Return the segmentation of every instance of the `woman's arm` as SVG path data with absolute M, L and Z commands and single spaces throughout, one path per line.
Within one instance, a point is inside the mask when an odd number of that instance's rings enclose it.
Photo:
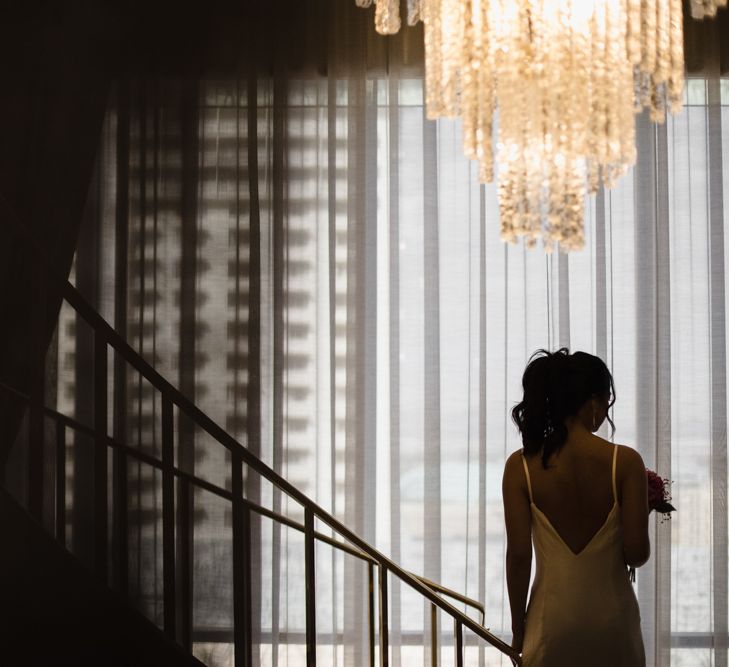
M 521 652 L 524 632 L 524 623 L 531 570 L 532 553 L 531 534 L 531 510 L 520 452 L 514 452 L 506 462 L 502 485 L 507 544 L 506 559 L 506 578 L 511 610 L 513 639 L 512 646 Z
M 640 454 L 636 451 L 628 447 L 621 447 L 618 453 L 618 457 L 623 457 L 623 466 L 621 517 L 623 536 L 623 547 L 625 563 L 630 566 L 639 567 L 647 561 L 650 555 L 650 545 L 648 527 L 648 495 L 646 469 Z

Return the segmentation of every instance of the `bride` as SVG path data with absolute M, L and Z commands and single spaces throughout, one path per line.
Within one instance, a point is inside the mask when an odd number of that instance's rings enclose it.
M 521 434 L 524 449 L 513 453 L 506 462 L 503 478 L 503 496 L 507 539 L 506 572 L 512 619 L 513 647 L 522 653 L 523 667 L 574 666 L 642 667 L 645 663 L 638 605 L 626 568 L 643 565 L 649 557 L 647 481 L 642 457 L 630 447 L 613 444 L 593 434 L 606 419 L 613 426 L 608 411 L 614 401 L 613 379 L 602 359 L 583 352 L 570 353 L 564 348 L 554 353 L 539 350 L 531 359 L 523 375 L 523 399 L 511 412 Z M 532 562 L 532 542 L 536 556 L 536 571 L 528 606 L 527 598 Z

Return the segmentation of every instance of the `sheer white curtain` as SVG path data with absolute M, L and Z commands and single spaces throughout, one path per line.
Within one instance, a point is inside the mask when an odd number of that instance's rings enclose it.
M 310 496 L 408 569 L 485 603 L 487 628 L 508 639 L 510 623 L 505 582 L 501 474 L 506 456 L 521 445 L 508 413 L 520 397 L 520 374 L 534 350 L 564 346 L 601 355 L 616 377 L 615 440 L 638 448 L 649 467 L 670 478 L 677 512 L 669 523 L 651 522 L 653 554 L 636 581 L 649 665 L 727 665 L 727 304 L 726 239 L 729 229 L 729 81 L 717 78 L 688 80 L 685 111 L 660 127 L 638 118 L 639 163 L 616 187 L 586 201 L 586 249 L 568 256 L 501 243 L 495 186 L 478 184 L 474 165 L 463 159 L 457 121 L 425 121 L 421 76 L 372 71 L 343 74 L 332 66 L 328 76 L 146 85 L 130 91 L 141 112 L 118 104 L 109 114 L 101 158 L 95 223 L 85 225 L 103 261 L 96 263 L 97 304 L 140 351 L 219 423 Z M 254 604 L 259 618 L 256 655 L 261 664 L 304 665 L 303 538 L 262 518 L 254 551 L 258 565 Z M 230 511 L 225 504 L 202 491 L 195 496 L 193 640 L 196 652 L 212 665 L 232 665 L 231 620 Z M 321 544 L 317 548 L 317 616 L 321 664 L 366 665 L 366 568 Z M 154 476 L 137 470 L 133 485 L 139 505 L 129 576 L 144 611 L 158 620 L 161 594 L 158 482 Z M 429 615 L 417 595 L 391 581 L 392 664 L 429 664 Z M 159 406 L 132 376 L 120 424 L 139 447 L 158 447 Z M 188 437 L 195 474 L 223 487 L 230 482 L 229 462 L 218 445 L 179 424 L 181 444 Z M 73 412 L 73 385 L 84 372 L 73 352 L 71 316 L 64 310 L 59 329 L 59 407 Z M 300 508 L 248 477 L 247 493 L 267 506 L 300 519 Z M 467 664 L 506 665 L 497 653 L 467 637 Z M 451 627 L 441 623 L 442 665 L 453 660 Z
M 304 256 L 310 265 L 305 275 L 286 271 L 283 291 L 307 291 L 306 308 L 288 304 L 284 334 L 288 352 L 303 351 L 307 363 L 283 362 L 283 399 L 289 417 L 306 415 L 307 428 L 284 435 L 283 449 L 290 476 L 308 479 L 307 491 L 405 566 L 486 603 L 486 625 L 506 637 L 510 626 L 504 578 L 504 543 L 500 483 L 504 458 L 520 444 L 508 412 L 518 398 L 523 366 L 535 349 L 565 346 L 601 355 L 614 372 L 617 390 L 615 440 L 638 448 L 648 465 L 671 480 L 677 512 L 669 523 L 651 521 L 653 556 L 636 581 L 649 665 L 727 664 L 726 242 L 729 133 L 729 82 L 717 78 L 688 80 L 684 112 L 660 127 L 638 118 L 639 163 L 612 191 L 603 191 L 586 202 L 587 249 L 569 256 L 504 245 L 499 239 L 495 187 L 477 185 L 474 167 L 462 157 L 458 122 L 424 122 L 420 79 L 368 78 L 364 91 L 338 80 L 336 113 L 330 108 L 332 85 L 297 83 L 289 92 L 285 228 L 305 234 L 306 245 L 291 234 L 284 254 L 293 269 Z M 409 638 L 422 636 L 426 615 L 415 595 L 393 587 L 394 664 L 421 661 L 425 651 Z M 357 592 L 356 575 L 345 567 L 343 583 L 334 572 L 334 607 L 344 584 L 338 627 L 351 631 L 346 596 Z M 497 655 L 472 648 L 467 660 L 499 665 Z M 272 356 L 264 356 L 272 399 L 276 401 Z M 450 647 L 443 647 L 444 665 L 453 656 Z M 450 628 L 441 629 L 447 644 Z M 305 211 L 299 199 L 312 202 Z

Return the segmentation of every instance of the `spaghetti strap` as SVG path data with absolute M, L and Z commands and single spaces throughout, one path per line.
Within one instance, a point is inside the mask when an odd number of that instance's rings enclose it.
M 528 489 L 530 501 L 531 503 L 535 502 L 533 500 L 531 484 L 530 477 L 527 464 L 522 450 L 521 456 L 523 465 L 525 472 Z
M 617 503 L 616 478 L 616 462 L 618 446 L 617 444 L 614 444 L 614 448 L 612 466 L 612 485 L 613 497 L 614 503 Z

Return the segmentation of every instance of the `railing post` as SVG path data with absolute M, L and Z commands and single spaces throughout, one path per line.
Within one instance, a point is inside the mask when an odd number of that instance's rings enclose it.
M 463 667 L 463 628 L 462 623 L 458 620 L 454 618 L 454 627 L 455 639 L 454 643 L 455 651 L 455 663 L 456 667 Z
M 380 663 L 382 667 L 388 667 L 389 663 L 389 651 L 388 590 L 388 572 L 387 568 L 384 564 L 380 563 L 379 568 L 379 599 L 380 621 Z
M 190 482 L 185 477 L 179 477 L 177 484 L 176 544 L 177 550 L 177 605 L 178 641 L 187 651 L 192 652 L 192 632 L 193 628 L 192 609 L 193 605 L 192 589 L 193 517 L 194 496 Z M 195 433 L 191 418 L 180 410 L 178 428 L 178 466 L 183 472 L 194 473 Z
M 374 598 L 374 564 L 371 562 L 368 563 L 368 626 L 370 657 L 370 667 L 375 667 L 375 621 Z
M 307 667 L 316 667 L 316 634 L 315 573 L 315 550 L 314 517 L 313 512 L 308 506 L 305 510 L 305 559 L 306 601 L 306 645 Z
M 129 556 L 128 545 L 128 462 L 127 455 L 123 450 L 116 448 L 112 451 L 113 469 L 112 490 L 113 514 L 113 533 L 112 540 L 114 561 L 114 586 L 123 595 L 127 595 L 128 591 L 129 568 L 128 563 Z M 114 356 L 114 367 L 113 374 L 114 391 L 113 395 L 114 401 L 113 413 L 114 417 L 113 434 L 116 441 L 127 445 L 127 383 L 125 359 L 117 352 Z
M 173 640 L 176 636 L 175 543 L 175 496 L 174 489 L 175 485 L 174 466 L 174 430 L 173 407 L 172 400 L 164 393 L 162 399 L 162 461 L 163 465 L 162 478 L 163 562 L 163 609 L 164 631 Z
M 99 579 L 103 582 L 107 581 L 108 538 L 107 459 L 107 346 L 105 338 L 100 330 L 94 329 L 94 416 L 95 446 L 93 454 L 94 470 L 94 568 Z
M 65 534 L 66 536 L 66 446 L 65 442 L 66 428 L 64 423 L 60 419 L 56 419 L 56 449 L 55 462 L 56 466 L 55 471 L 55 526 L 56 538 L 59 543 L 65 547 L 66 543 Z
M 128 231 L 129 215 L 129 122 L 129 83 L 122 79 L 118 86 L 116 136 L 116 191 L 114 281 L 114 328 L 122 338 L 127 338 L 128 302 L 128 253 L 129 235 Z M 128 489 L 127 456 L 123 450 L 115 449 L 112 453 L 114 474 L 113 481 L 113 543 L 115 586 L 125 596 L 128 592 Z M 114 356 L 113 384 L 114 388 L 114 437 L 119 442 L 127 444 L 127 368 L 125 358 L 117 351 Z
M 431 604 L 431 663 L 432 667 L 437 667 L 438 663 L 438 615 L 438 610 L 435 605 Z
M 232 452 L 232 473 L 233 553 L 234 651 L 234 667 L 252 667 L 252 640 L 251 577 L 252 571 L 250 542 L 251 536 L 250 523 L 250 510 L 243 500 L 243 489 L 242 458 L 238 452 Z
M 45 364 L 46 343 L 45 338 L 45 314 L 47 307 L 47 297 L 45 269 L 40 265 L 34 277 L 34 305 L 30 310 L 30 347 L 32 362 L 30 368 L 28 424 L 28 510 L 38 521 L 42 521 L 43 508 L 44 420 Z

